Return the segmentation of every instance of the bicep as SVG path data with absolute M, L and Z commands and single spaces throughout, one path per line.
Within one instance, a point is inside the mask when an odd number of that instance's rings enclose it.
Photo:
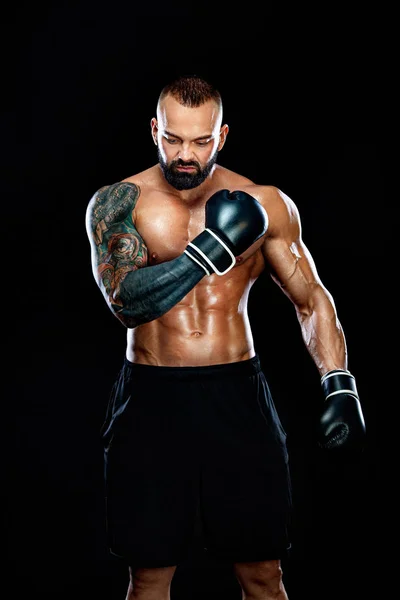
M 270 227 L 269 232 L 262 246 L 262 251 L 266 262 L 266 266 L 272 278 L 293 303 L 299 312 L 310 313 L 314 309 L 316 304 L 325 303 L 327 299 L 331 300 L 329 293 L 324 287 L 319 277 L 314 260 L 302 237 L 302 228 L 300 215 L 296 205 L 293 200 L 279 190 L 275 190 L 270 203 Z
M 108 301 L 115 303 L 115 299 L 118 295 L 120 285 L 129 272 L 147 265 L 148 255 L 146 244 L 133 223 L 132 215 L 139 192 L 137 186 L 129 186 L 122 184 L 116 184 L 101 189 L 94 195 L 88 206 L 86 214 L 86 229 L 90 244 L 92 269 L 95 280 Z
M 316 266 L 310 252 L 299 236 L 294 239 L 286 237 L 267 239 L 263 247 L 263 252 L 271 277 L 275 282 L 296 306 L 300 310 L 307 308 L 316 290 L 323 287 L 317 271 Z

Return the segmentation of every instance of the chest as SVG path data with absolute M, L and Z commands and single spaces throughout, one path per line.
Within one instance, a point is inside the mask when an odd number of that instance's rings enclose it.
M 204 206 L 188 207 L 176 202 L 159 198 L 156 202 L 149 200 L 138 212 L 136 218 L 136 227 L 148 249 L 149 260 L 151 264 L 170 260 L 182 254 L 188 243 L 205 228 L 205 211 Z

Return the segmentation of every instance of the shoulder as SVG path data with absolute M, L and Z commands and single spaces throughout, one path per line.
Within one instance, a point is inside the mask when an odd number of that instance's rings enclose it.
M 217 184 L 223 188 L 228 188 L 232 191 L 235 189 L 242 189 L 246 186 L 255 186 L 254 182 L 247 177 L 229 169 L 217 164 L 214 169 L 213 178 L 216 180 Z
M 278 231 L 281 232 L 286 229 L 296 228 L 300 226 L 300 217 L 298 208 L 294 200 L 279 188 L 272 185 L 260 185 L 252 184 L 243 189 L 248 193 L 257 199 L 267 212 L 269 220 L 269 234 L 272 235 Z
M 235 172 L 229 170 L 223 167 L 219 167 L 218 174 L 222 180 L 222 187 L 230 188 L 230 191 L 241 190 L 245 191 L 259 201 L 267 211 L 280 214 L 283 219 L 284 216 L 297 215 L 297 208 L 293 200 L 284 192 L 276 186 L 272 185 L 260 185 L 251 180 L 247 177 Z
M 127 177 L 120 181 L 121 184 L 127 183 L 136 186 L 141 189 L 146 188 L 158 187 L 160 178 L 159 166 L 155 165 L 147 169 L 138 173 Z
M 108 185 L 104 185 L 95 192 L 88 203 L 85 216 L 86 228 L 89 236 L 94 235 L 96 239 L 102 239 L 98 232 L 110 229 L 110 227 L 117 226 L 122 223 L 132 223 L 133 216 L 137 201 L 140 195 L 140 188 L 136 184 L 120 181 Z
M 90 200 L 89 204 L 100 203 L 111 205 L 115 203 L 119 204 L 125 200 L 131 202 L 136 201 L 143 192 L 152 188 L 155 184 L 155 171 L 154 167 L 134 175 L 128 177 L 119 181 L 108 184 L 102 186 L 95 192 Z
M 140 189 L 138 185 L 127 182 L 120 182 L 104 185 L 95 192 L 90 199 L 87 208 L 87 212 L 92 212 L 94 211 L 102 213 L 103 216 L 118 209 L 118 211 L 130 208 L 132 211 L 140 194 Z

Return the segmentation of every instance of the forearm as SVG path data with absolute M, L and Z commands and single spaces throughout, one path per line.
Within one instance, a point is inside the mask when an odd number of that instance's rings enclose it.
M 120 285 L 118 291 L 114 292 L 110 301 L 110 308 L 118 319 L 127 327 L 132 328 L 151 321 L 162 316 L 182 300 L 206 274 L 204 269 L 189 258 L 186 254 L 182 255 L 170 261 L 149 267 L 144 267 L 128 273 Z
M 321 376 L 327 372 L 334 369 L 347 369 L 347 351 L 346 342 L 343 330 L 333 307 L 326 307 L 323 309 L 314 309 L 309 312 L 297 311 L 298 318 L 300 325 L 303 339 L 307 349 L 315 364 Z

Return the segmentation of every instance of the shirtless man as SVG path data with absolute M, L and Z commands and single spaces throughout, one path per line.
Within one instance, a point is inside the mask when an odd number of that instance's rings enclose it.
M 320 444 L 332 450 L 362 443 L 365 426 L 354 377 L 347 369 L 346 343 L 331 294 L 322 284 L 311 256 L 302 239 L 299 212 L 293 200 L 274 186 L 258 184 L 217 164 L 217 156 L 227 140 L 228 125 L 222 123 L 222 101 L 218 90 L 197 76 L 178 79 L 162 89 L 150 128 L 160 162 L 147 170 L 99 189 L 89 202 L 86 219 L 94 277 L 111 311 L 127 329 L 126 355 L 111 394 L 102 433 L 104 442 L 108 541 L 111 553 L 126 559 L 131 577 L 126 600 L 168 600 L 175 568 L 186 556 L 193 534 L 196 513 L 200 515 L 208 551 L 232 563 L 245 600 L 287 600 L 280 563 L 290 545 L 291 488 L 285 432 L 278 416 L 254 346 L 247 308 L 249 291 L 265 267 L 294 305 L 305 344 L 321 378 Z

